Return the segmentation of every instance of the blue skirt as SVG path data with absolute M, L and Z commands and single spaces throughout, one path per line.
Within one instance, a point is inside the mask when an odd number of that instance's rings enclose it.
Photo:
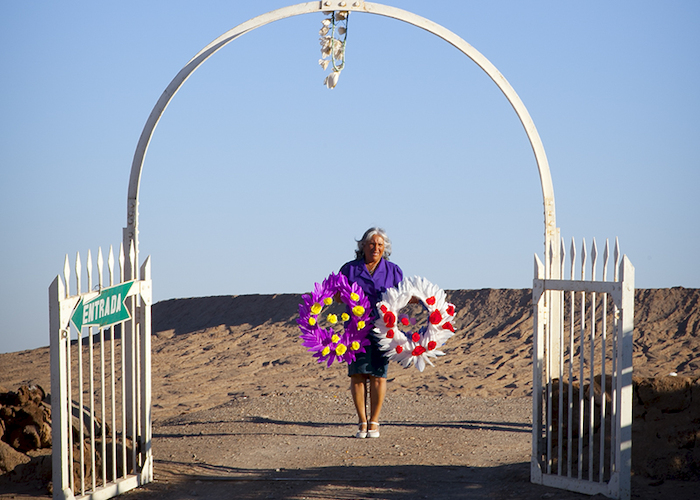
M 357 374 L 366 374 L 376 377 L 387 378 L 389 360 L 385 357 L 374 336 L 370 334 L 371 345 L 366 347 L 365 353 L 358 353 L 355 361 L 348 365 L 348 377 Z

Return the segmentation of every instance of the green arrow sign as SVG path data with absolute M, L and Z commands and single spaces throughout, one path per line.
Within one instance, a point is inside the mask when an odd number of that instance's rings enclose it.
M 101 290 L 98 296 L 88 301 L 81 299 L 71 316 L 71 320 L 78 331 L 81 331 L 83 326 L 98 326 L 102 328 L 130 319 L 130 316 L 124 302 L 134 282 L 130 281 L 112 287 Z

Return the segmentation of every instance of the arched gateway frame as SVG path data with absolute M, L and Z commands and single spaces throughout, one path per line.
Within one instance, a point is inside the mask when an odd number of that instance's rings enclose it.
M 76 296 L 69 293 L 69 270 L 67 256 L 63 277 L 57 276 L 50 288 L 51 374 L 52 394 L 56 397 L 52 430 L 54 498 L 74 498 L 73 491 L 90 489 L 81 471 L 80 485 L 74 484 L 73 471 L 71 418 L 72 396 L 70 321 L 75 326 L 80 340 L 85 329 L 92 354 L 93 328 L 100 326 L 101 415 L 105 415 L 105 382 L 103 344 L 105 327 L 111 329 L 112 431 L 112 482 L 108 484 L 107 462 L 103 460 L 101 487 L 96 491 L 96 461 L 92 446 L 92 492 L 84 498 L 108 498 L 152 480 L 150 366 L 151 294 L 150 259 L 145 260 L 138 278 L 138 202 L 140 179 L 146 152 L 157 123 L 175 94 L 194 71 L 213 54 L 240 36 L 266 24 L 297 15 L 326 11 L 352 11 L 380 15 L 406 22 L 438 36 L 458 49 L 485 71 L 511 103 L 526 132 L 535 156 L 542 188 L 545 230 L 545 265 L 535 256 L 535 277 L 533 284 L 533 406 L 531 481 L 590 494 L 602 493 L 607 496 L 628 500 L 630 496 L 632 401 L 632 346 L 634 303 L 634 269 L 624 256 L 613 282 L 606 282 L 607 246 L 605 250 L 602 283 L 595 280 L 596 255 L 595 240 L 592 249 L 591 281 L 584 281 L 585 248 L 582 259 L 580 280 L 574 280 L 574 251 L 571 252 L 571 280 L 561 280 L 564 264 L 555 221 L 554 195 L 549 167 L 542 143 L 530 115 L 515 91 L 495 67 L 479 52 L 454 33 L 424 18 L 398 8 L 357 0 L 321 0 L 282 8 L 251 19 L 226 32 L 203 49 L 180 70 L 156 103 L 141 134 L 132 164 L 128 191 L 127 226 L 123 233 L 124 250 L 129 253 L 125 268 L 124 252 L 120 251 L 120 285 L 112 286 L 113 255 L 109 256 L 110 287 L 103 287 L 101 250 L 98 255 L 99 291 L 93 291 L 90 278 L 91 258 L 89 252 L 87 263 L 88 291 L 81 294 L 79 255 L 76 259 Z M 563 404 L 564 352 L 568 353 L 569 384 L 572 380 L 573 352 L 577 351 L 580 364 L 579 388 L 584 388 L 584 326 L 579 336 L 580 348 L 573 349 L 574 292 L 592 293 L 592 311 L 596 311 L 595 296 L 611 295 L 614 305 L 611 383 L 614 395 L 610 417 L 610 458 L 605 458 L 606 432 L 600 432 L 598 472 L 594 479 L 594 394 L 589 395 L 588 480 L 584 479 L 583 428 L 584 406 L 583 391 L 579 389 L 579 453 L 575 457 L 570 447 L 566 449 L 567 473 L 563 473 Z M 117 474 L 117 438 L 115 423 L 115 392 L 114 339 L 112 325 L 120 324 L 122 334 L 121 401 L 121 473 Z M 86 305 L 122 303 L 115 294 L 124 294 L 124 307 L 130 314 L 111 318 L 119 306 L 95 324 L 91 315 L 83 315 Z M 606 308 L 602 306 L 602 353 L 595 357 L 594 326 L 589 327 L 590 361 L 606 359 L 605 342 Z M 564 344 L 564 291 L 569 292 L 571 317 L 568 352 Z M 559 389 L 557 428 L 553 426 L 554 384 L 557 380 Z M 605 398 L 600 396 L 600 422 L 607 418 Z M 127 465 L 127 438 L 140 445 L 131 447 L 131 466 Z M 568 412 L 568 443 L 572 442 L 572 413 Z M 591 361 L 589 381 L 591 387 L 597 376 Z M 602 361 L 601 386 L 606 388 L 605 365 Z M 84 378 L 80 370 L 76 386 L 85 387 Z M 574 458 L 578 467 L 578 478 L 571 474 Z M 584 325 L 584 301 L 582 297 L 580 325 Z M 102 456 L 106 456 L 106 439 L 102 439 Z M 94 373 L 88 373 L 91 394 Z M 95 399 L 90 397 L 90 408 L 93 413 Z M 572 410 L 572 389 L 569 393 L 569 406 Z M 84 470 L 81 450 L 80 471 Z M 615 250 L 616 269 L 619 251 Z
M 559 278 L 558 260 L 558 244 L 559 232 L 556 227 L 554 193 L 549 167 L 542 142 L 530 115 L 514 89 L 492 63 L 477 50 L 453 32 L 425 18 L 404 10 L 380 4 L 355 0 L 320 0 L 281 8 L 248 20 L 223 34 L 204 48 L 184 66 L 167 87 L 153 109 L 141 134 L 132 163 L 128 190 L 127 211 L 127 224 L 123 235 L 124 247 L 128 249 L 133 242 L 138 263 L 138 206 L 140 181 L 145 156 L 155 128 L 166 108 L 176 93 L 194 71 L 210 57 L 231 42 L 251 31 L 272 22 L 299 15 L 327 11 L 351 11 L 379 15 L 403 21 L 425 30 L 441 38 L 455 47 L 477 64 L 497 85 L 513 107 L 524 128 L 534 153 L 541 183 L 544 208 L 545 244 L 545 267 L 550 278 Z

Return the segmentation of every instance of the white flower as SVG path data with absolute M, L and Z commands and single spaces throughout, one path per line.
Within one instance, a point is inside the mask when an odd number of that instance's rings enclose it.
M 326 70 L 330 62 L 330 60 L 326 59 L 319 59 L 319 65 L 321 65 L 324 71 Z
M 340 40 L 334 39 L 333 40 L 333 54 L 335 59 L 340 60 L 343 58 L 344 47 L 342 42 Z
M 335 88 L 338 82 L 340 71 L 333 71 L 325 78 L 324 83 L 329 89 Z
M 331 52 L 332 43 L 332 39 L 329 37 L 324 37 L 320 39 L 322 57 L 326 58 L 330 56 Z

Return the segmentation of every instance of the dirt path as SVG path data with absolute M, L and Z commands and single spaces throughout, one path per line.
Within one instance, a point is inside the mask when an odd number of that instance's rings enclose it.
M 418 498 L 443 499 L 587 499 L 592 497 L 530 484 L 529 460 L 531 449 L 531 400 L 527 398 L 478 398 L 423 396 L 400 394 L 387 396 L 380 439 L 354 439 L 354 408 L 345 393 L 293 392 L 269 394 L 263 397 L 238 398 L 216 408 L 157 421 L 154 426 L 155 482 L 127 496 L 136 499 L 171 500 L 188 498 L 361 499 L 395 499 Z M 634 482 L 633 499 L 671 498 L 678 500 L 695 498 L 697 484 L 691 483 L 664 483 L 656 486 L 641 478 Z

